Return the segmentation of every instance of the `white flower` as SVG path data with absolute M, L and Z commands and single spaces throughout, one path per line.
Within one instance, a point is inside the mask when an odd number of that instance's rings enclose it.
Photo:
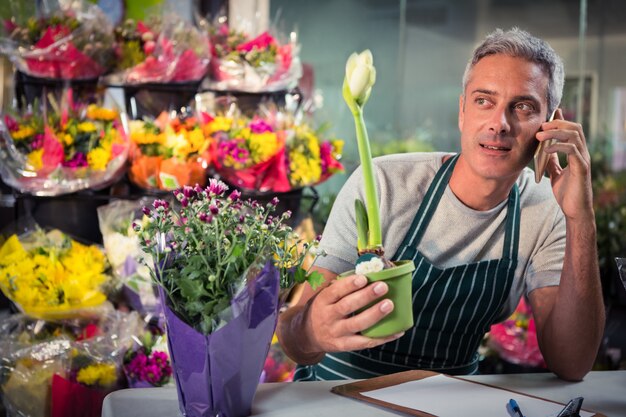
M 357 264 L 355 268 L 355 273 L 358 275 L 365 275 L 369 273 L 378 272 L 384 270 L 384 264 L 380 257 L 373 257 L 370 261 L 363 261 Z
M 361 107 L 368 99 L 376 78 L 376 71 L 373 62 L 373 57 L 370 50 L 365 50 L 359 54 L 353 53 L 349 58 L 346 64 L 346 81 L 349 87 L 349 91 L 354 101 Z

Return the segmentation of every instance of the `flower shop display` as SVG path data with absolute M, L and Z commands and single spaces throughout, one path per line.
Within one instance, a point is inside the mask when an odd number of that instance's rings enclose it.
M 84 79 L 96 79 L 110 69 L 115 61 L 113 27 L 104 13 L 94 5 L 83 5 L 74 1 L 71 8 L 65 8 L 46 16 L 29 18 L 25 23 L 19 23 L 12 19 L 5 20 L 6 37 L 2 40 L 0 52 L 8 55 L 18 70 L 26 74 L 36 77 L 71 80 Z
M 81 315 L 91 316 L 100 314 L 101 308 L 105 308 L 106 295 L 103 288 L 110 278 L 105 256 L 97 246 L 81 244 L 58 230 L 48 232 L 38 229 L 20 236 L 14 235 L 10 236 L 0 249 L 0 289 L 21 311 L 30 316 L 43 319 L 59 319 Z
M 508 319 L 501 323 L 496 324 L 492 326 L 489 332 L 487 340 L 487 346 L 492 349 L 498 354 L 500 358 L 512 364 L 523 366 L 532 367 L 546 368 L 546 364 L 539 348 L 535 323 L 530 306 L 527 304 L 526 300 L 523 296 L 516 309 Z
M 117 180 L 123 173 L 129 147 L 125 125 L 125 116 L 116 110 L 74 101 L 70 89 L 59 105 L 51 95 L 46 105 L 31 107 L 16 114 L 5 113 L 0 120 L 0 174 L 5 183 L 23 192 L 39 196 L 51 196 L 69 193 L 88 188 L 101 188 Z
M 359 54 L 353 53 L 346 62 L 346 71 L 342 90 L 343 96 L 354 118 L 358 148 L 363 172 L 365 203 L 359 199 L 355 200 L 358 258 L 355 265 L 355 270 L 347 272 L 341 275 L 363 274 L 371 281 L 385 280 L 389 288 L 387 295 L 394 303 L 394 310 L 379 322 L 361 333 L 369 337 L 385 337 L 408 329 L 413 326 L 412 289 L 412 272 L 415 268 L 413 261 L 398 260 L 393 263 L 385 258 L 384 253 L 378 196 L 368 135 L 363 116 L 363 108 L 370 96 L 376 75 L 372 54 L 368 49 Z
M 206 184 L 207 171 L 213 157 L 214 147 L 208 124 L 214 119 L 209 115 L 200 111 L 197 116 L 189 113 L 173 113 L 163 112 L 155 119 L 146 118 L 130 122 L 130 132 L 131 144 L 129 178 L 137 186 L 151 190 L 173 190 L 186 185 Z
M 109 392 L 124 386 L 120 384 L 122 355 L 130 346 L 134 335 L 139 334 L 144 325 L 135 313 L 122 313 L 109 307 L 99 316 L 88 318 L 70 318 L 52 321 L 45 321 L 18 314 L 7 317 L 0 321 L 0 387 L 4 404 L 10 415 L 23 416 L 61 417 L 84 416 L 92 417 L 100 416 L 103 397 Z
M 209 126 L 216 144 L 215 172 L 225 181 L 245 191 L 253 191 L 279 193 L 286 192 L 321 183 L 337 172 L 344 171 L 340 161 L 344 142 L 337 139 L 325 140 L 321 137 L 320 130 L 316 131 L 308 124 L 301 121 L 297 124 L 293 122 L 277 122 L 277 115 L 271 113 L 265 117 L 260 116 L 265 112 L 259 111 L 253 118 L 217 116 Z M 287 115 L 287 119 L 294 119 L 293 115 Z
M 228 415 L 233 417 L 248 415 L 268 351 L 276 323 L 279 305 L 279 290 L 307 280 L 315 287 L 324 281 L 319 273 L 308 274 L 301 266 L 305 256 L 317 242 L 298 250 L 297 237 L 284 223 L 290 213 L 275 217 L 271 214 L 278 201 L 263 206 L 252 200 L 242 201 L 238 190 L 230 192 L 224 183 L 211 179 L 207 187 L 185 187 L 174 192 L 179 205 L 176 209 L 163 200 L 155 200 L 152 208 L 144 208 L 150 219 L 143 225 L 135 223 L 143 249 L 154 258 L 153 277 L 158 284 L 164 301 L 169 350 L 172 359 L 181 412 L 188 416 Z
M 214 24 L 206 25 L 210 37 L 212 52 L 209 77 L 203 85 L 205 89 L 221 91 L 256 92 L 271 92 L 294 88 L 302 74 L 302 67 L 299 57 L 299 49 L 295 32 L 292 32 L 288 41 L 279 41 L 280 36 L 274 36 L 267 31 L 254 35 L 232 28 L 227 23 L 217 19 Z
M 199 81 L 207 73 L 210 57 L 209 40 L 208 35 L 177 15 L 168 15 L 167 17 L 145 21 L 139 21 L 127 20 L 115 29 L 115 36 L 118 43 L 118 50 L 119 58 L 116 68 L 116 72 L 108 76 L 105 82 L 117 85 L 149 83 L 172 83 L 190 81 Z
M 261 378 L 261 383 L 280 382 L 289 382 L 293 381 L 293 377 L 296 365 L 283 351 L 276 335 L 273 336 L 269 352 L 265 361 Z
M 123 367 L 124 373 L 128 382 L 128 386 L 132 388 L 161 387 L 169 383 L 172 373 L 172 369 L 167 350 L 166 340 L 164 336 L 157 327 L 145 331 L 142 337 L 136 339 L 133 348 L 128 350 L 124 356 Z
M 116 200 L 97 208 L 98 221 L 103 240 L 104 249 L 114 275 L 121 287 L 121 291 L 125 298 L 126 303 L 134 310 L 140 313 L 148 322 L 153 317 L 158 321 L 162 315 L 162 311 L 155 286 L 150 276 L 150 271 L 146 265 L 151 263 L 149 256 L 142 251 L 139 242 L 139 237 L 132 226 L 135 220 L 141 221 L 143 216 L 141 208 L 149 203 L 147 198 L 141 198 L 137 200 Z

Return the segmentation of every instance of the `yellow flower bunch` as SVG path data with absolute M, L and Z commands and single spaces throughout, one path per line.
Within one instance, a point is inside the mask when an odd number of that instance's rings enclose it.
M 16 235 L 11 236 L 0 249 L 0 289 L 26 313 L 35 317 L 43 317 L 78 309 L 97 306 L 103 303 L 106 299 L 100 288 L 107 279 L 105 272 L 107 266 L 104 254 L 95 246 L 82 245 L 57 231 L 46 234 L 39 231 L 34 233 L 34 242 L 21 243 Z
M 105 388 L 111 387 L 116 383 L 118 378 L 116 365 L 111 363 L 98 363 L 79 369 L 77 375 L 76 379 L 78 382 L 88 386 L 95 386 Z
M 120 115 L 116 110 L 100 107 L 94 104 L 92 104 L 87 107 L 87 118 L 94 120 L 108 121 L 112 121 L 116 119 Z
M 163 113 L 155 121 L 143 120 L 138 120 L 130 122 L 130 140 L 137 145 L 144 156 L 160 156 L 166 158 L 175 157 L 183 162 L 192 156 L 201 154 L 207 150 L 211 143 L 209 123 L 203 123 L 195 117 L 182 118 L 178 116 L 171 119 L 167 113 Z

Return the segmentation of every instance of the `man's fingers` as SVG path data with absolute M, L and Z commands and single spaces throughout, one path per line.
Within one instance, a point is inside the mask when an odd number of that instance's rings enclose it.
M 578 148 L 574 144 L 570 143 L 557 142 L 550 146 L 545 150 L 548 152 L 552 152 L 555 156 L 557 151 L 566 154 L 568 159 L 568 166 L 570 169 L 576 169 L 582 175 L 587 175 L 590 169 L 590 165 L 589 160 L 582 155 Z
M 348 295 L 366 286 L 368 282 L 366 277 L 362 275 L 353 275 L 336 279 L 335 281 L 321 292 L 319 296 L 323 299 L 325 303 L 332 304 L 336 303 Z
M 383 299 L 365 310 L 351 317 L 347 318 L 343 321 L 344 331 L 348 333 L 358 333 L 369 328 L 380 321 L 380 320 L 393 311 L 394 305 L 392 301 L 388 299 Z
M 351 293 L 335 303 L 335 306 L 338 312 L 343 316 L 347 316 L 355 312 L 360 309 L 365 307 L 381 297 L 388 292 L 388 287 L 386 283 L 382 282 L 375 282 L 364 289 Z

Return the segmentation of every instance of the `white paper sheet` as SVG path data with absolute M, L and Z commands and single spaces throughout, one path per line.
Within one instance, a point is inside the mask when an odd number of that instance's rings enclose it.
M 506 406 L 511 398 L 516 400 L 525 417 L 554 417 L 562 410 L 564 406 L 528 396 L 467 381 L 448 377 L 444 375 L 438 375 L 408 382 L 385 388 L 361 393 L 362 395 L 390 403 L 425 412 L 441 417 L 498 416 L 509 416 Z M 581 411 L 580 417 L 591 417 L 592 413 Z

